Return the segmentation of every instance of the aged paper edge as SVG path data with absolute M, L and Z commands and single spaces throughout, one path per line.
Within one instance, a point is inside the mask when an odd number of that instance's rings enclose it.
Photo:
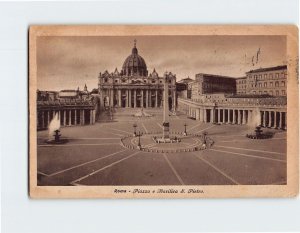
M 29 195 L 33 198 L 235 198 L 258 197 L 294 197 L 298 195 L 299 189 L 299 119 L 298 66 L 298 28 L 293 25 L 98 25 L 100 26 L 88 25 L 69 26 L 63 25 L 32 25 L 29 30 L 29 107 L 28 111 L 29 119 Z M 135 36 L 150 35 L 241 35 L 282 35 L 287 37 L 288 80 L 287 85 L 287 123 L 287 185 L 222 185 L 190 186 L 37 186 L 37 160 L 36 105 L 37 72 L 36 55 L 37 46 L 36 41 L 37 37 L 42 36 Z M 159 188 L 170 189 L 198 189 L 203 190 L 203 193 L 190 194 L 184 193 L 173 194 L 141 193 L 124 193 L 120 194 L 114 193 L 115 188 L 123 189 L 130 188 L 131 190 L 137 188 L 141 189 L 156 190 Z

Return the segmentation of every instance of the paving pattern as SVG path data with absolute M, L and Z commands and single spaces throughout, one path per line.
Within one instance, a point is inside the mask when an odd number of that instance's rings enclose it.
M 161 131 L 162 115 L 157 115 L 147 119 L 121 116 L 116 118 L 113 122 L 102 122 L 92 125 L 62 128 L 61 133 L 63 138 L 68 138 L 69 142 L 61 145 L 52 145 L 44 143 L 48 136 L 48 131 L 38 131 L 38 149 L 37 153 L 38 169 L 38 185 L 239 185 L 258 185 L 275 184 L 279 185 L 286 184 L 286 131 L 267 129 L 262 130 L 276 132 L 272 139 L 254 140 L 245 137 L 245 135 L 253 130 L 244 125 L 218 125 L 201 123 L 192 119 L 188 119 L 185 115 L 171 116 L 170 125 L 172 130 L 176 132 L 184 132 L 184 123 L 187 123 L 187 133 L 200 134 L 205 131 L 214 141 L 214 145 L 210 148 L 202 151 L 171 153 L 154 153 L 129 149 L 122 146 L 120 139 L 125 136 L 133 133 L 133 124 L 137 123 L 137 130 L 145 133 Z M 142 136 L 141 141 L 143 146 L 151 146 L 152 142 Z M 186 144 L 193 144 L 192 140 Z M 136 140 L 131 143 L 136 144 Z

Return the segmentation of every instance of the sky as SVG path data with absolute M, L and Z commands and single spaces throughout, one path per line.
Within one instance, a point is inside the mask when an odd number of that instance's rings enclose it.
M 137 41 L 138 54 L 143 57 L 146 63 L 149 74 L 155 68 L 161 77 L 166 70 L 176 74 L 177 81 L 187 77 L 194 78 L 196 73 L 204 73 L 222 75 L 234 77 L 240 77 L 245 76 L 245 72 L 262 67 L 267 67 L 287 64 L 286 57 L 286 36 L 133 36 L 92 36 L 62 37 L 48 36 L 46 37 L 38 37 L 37 46 L 37 70 L 38 90 L 58 91 L 64 89 L 71 89 L 75 90 L 78 87 L 82 90 L 86 83 L 89 91 L 97 87 L 99 73 L 107 71 L 112 72 L 117 68 L 120 71 L 125 60 L 131 53 L 135 38 Z

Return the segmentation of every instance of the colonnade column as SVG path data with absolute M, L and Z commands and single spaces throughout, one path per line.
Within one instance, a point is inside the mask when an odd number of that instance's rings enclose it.
M 225 109 L 222 110 L 223 119 L 222 120 L 224 121 L 222 121 L 224 125 L 226 123 L 225 114 Z
M 274 123 L 273 127 L 276 128 L 277 128 L 277 113 L 278 112 L 274 111 Z
M 230 111 L 232 110 L 228 109 L 227 110 L 228 117 L 227 121 L 228 119 L 227 123 L 228 123 L 232 122 L 230 120 Z
M 271 111 L 268 111 L 269 117 L 268 127 L 271 127 L 272 123 L 272 116 Z
M 63 124 L 65 127 L 66 123 L 66 110 L 64 110 L 63 117 Z M 48 116 L 49 118 L 49 115 Z M 48 120 L 49 122 L 49 119 Z M 49 123 L 48 124 L 49 126 Z
M 50 111 L 48 109 L 47 114 L 47 126 L 49 126 L 50 122 Z
M 200 117 L 199 115 L 200 122 L 203 122 L 204 121 L 203 116 L 203 109 L 201 108 L 199 109 L 199 113 Z
M 236 122 L 236 116 L 234 108 L 232 111 L 233 111 L 233 124 L 237 123 Z
M 218 110 L 218 121 L 216 122 L 220 123 L 221 122 L 220 115 L 221 115 L 220 112 L 222 110 L 218 109 L 217 112 Z
M 72 122 L 71 121 L 72 114 L 70 109 L 69 112 L 69 120 L 68 124 L 70 127 Z
M 238 110 L 238 120 L 237 124 L 241 124 L 241 110 L 238 109 L 237 112 Z
M 74 125 L 77 125 L 77 110 L 75 108 L 74 112 L 75 116 L 74 115 L 75 120 Z
M 207 110 L 205 109 L 203 109 L 204 113 L 204 122 L 207 123 Z
M 242 110 L 242 124 L 246 124 L 246 110 Z
M 282 121 L 283 113 L 281 112 L 279 112 L 279 128 L 282 128 L 283 127 L 282 123 L 284 123 Z

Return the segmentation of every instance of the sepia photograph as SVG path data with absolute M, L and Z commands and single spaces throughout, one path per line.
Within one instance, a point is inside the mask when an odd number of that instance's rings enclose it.
M 29 56 L 30 60 L 29 87 L 30 144 L 29 167 L 30 197 L 132 198 L 184 198 L 207 197 L 284 197 L 298 195 L 298 29 L 292 26 L 182 26 L 31 26 L 29 33 Z

